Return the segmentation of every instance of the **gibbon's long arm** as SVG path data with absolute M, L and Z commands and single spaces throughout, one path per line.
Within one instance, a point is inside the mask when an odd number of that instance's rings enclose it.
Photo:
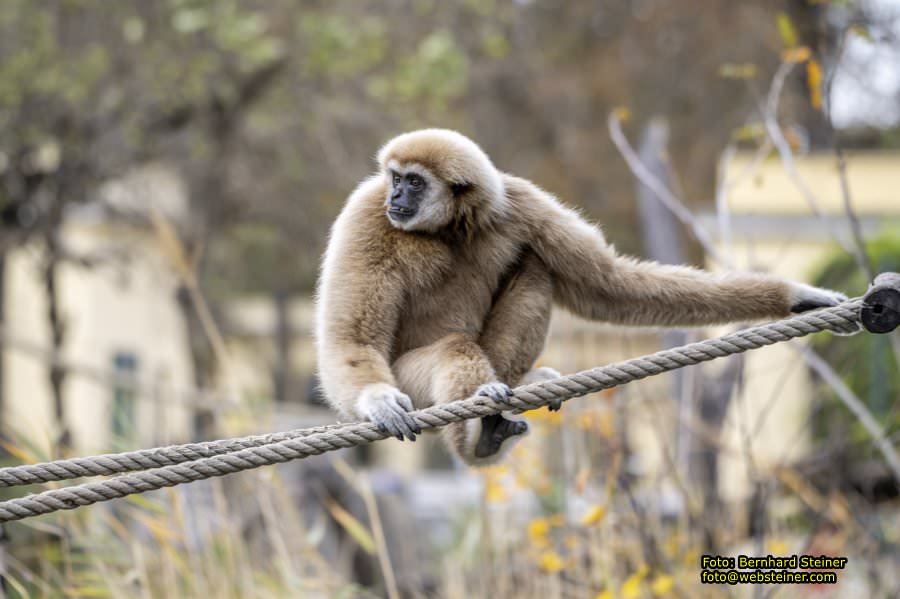
M 357 400 L 366 386 L 379 383 L 396 386 L 387 358 L 393 333 L 396 326 L 401 297 L 393 297 L 400 285 L 384 285 L 385 274 L 377 271 L 356 271 L 351 277 L 344 271 L 335 269 L 320 286 L 320 301 L 331 308 L 327 311 L 322 310 L 318 316 L 319 333 L 318 338 L 321 382 L 331 403 L 343 413 L 357 418 L 364 417 L 359 413 Z M 346 258 L 340 255 L 343 248 L 333 248 L 337 259 Z
M 618 255 L 599 230 L 586 222 L 576 213 L 530 182 L 507 175 L 504 180 L 507 194 L 517 213 L 523 215 L 532 246 L 551 272 L 554 284 L 554 300 L 563 307 L 583 317 L 628 325 L 673 326 L 694 326 L 786 316 L 803 303 L 803 309 L 837 303 L 841 296 L 799 284 L 791 284 L 775 277 L 748 273 L 719 276 L 686 266 L 663 265 Z
M 317 297 L 317 338 L 320 381 L 329 403 L 346 417 L 368 419 L 394 434 L 414 439 L 420 428 L 408 414 L 413 408 L 412 400 L 399 390 L 389 364 L 389 358 L 402 304 L 404 286 L 400 280 L 400 272 L 390 258 L 390 244 L 386 241 L 378 251 L 372 241 L 373 227 L 386 226 L 366 213 L 373 211 L 381 216 L 380 199 L 372 203 L 371 198 L 380 198 L 379 182 L 373 179 L 363 183 L 354 193 L 333 227 L 322 270 Z

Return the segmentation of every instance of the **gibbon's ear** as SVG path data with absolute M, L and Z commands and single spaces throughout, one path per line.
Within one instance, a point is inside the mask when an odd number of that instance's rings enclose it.
M 470 182 L 464 182 L 460 183 L 453 183 L 449 186 L 454 197 L 458 197 L 465 193 L 469 192 L 475 186 Z

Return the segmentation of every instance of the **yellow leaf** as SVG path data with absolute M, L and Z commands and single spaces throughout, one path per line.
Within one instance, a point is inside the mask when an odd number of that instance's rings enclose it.
M 735 130 L 732 134 L 732 139 L 735 141 L 745 141 L 758 139 L 762 137 L 766 134 L 765 128 L 762 123 L 749 123 Z
M 545 518 L 537 518 L 528 523 L 528 536 L 533 542 L 537 540 L 546 538 L 550 530 L 550 522 Z
M 773 539 L 767 543 L 768 552 L 774 555 L 785 555 L 788 553 L 789 549 L 788 545 L 783 540 Z
M 811 58 L 812 54 L 809 48 L 805 46 L 789 48 L 782 52 L 782 59 L 784 62 L 797 63 L 805 62 Z
M 588 511 L 581 520 L 581 524 L 584 526 L 592 526 L 602 521 L 607 512 L 607 507 L 601 504 L 597 504 Z
M 725 63 L 719 66 L 718 75 L 726 79 L 754 79 L 758 74 L 758 66 L 752 63 Z
M 619 120 L 623 122 L 627 122 L 631 117 L 631 113 L 630 109 L 624 106 L 619 106 L 614 109 L 614 116 Z
M 785 47 L 791 47 L 796 46 L 798 42 L 798 38 L 796 30 L 789 16 L 783 12 L 778 12 L 776 19 L 776 23 L 782 42 Z
M 694 565 L 698 563 L 700 559 L 701 555 L 700 551 L 696 549 L 689 549 L 684 552 L 683 559 L 683 563 L 688 566 Z
M 549 425 L 560 425 L 562 422 L 562 413 L 558 411 L 556 413 L 544 407 L 538 409 L 529 411 L 523 415 L 529 420 L 536 423 L 545 423 Z
M 810 102 L 813 107 L 818 110 L 822 108 L 822 68 L 816 60 L 812 59 L 807 62 L 806 68 L 807 72 L 807 84 L 810 96 Z
M 611 590 L 606 590 L 597 594 L 594 598 L 595 599 L 614 599 L 614 596 Z
M 561 557 L 556 553 L 552 551 L 548 551 L 541 554 L 538 562 L 541 569 L 546 572 L 551 573 L 555 573 L 564 569 L 565 563 Z
M 622 586 L 620 590 L 621 596 L 625 599 L 638 599 L 641 594 L 641 587 L 644 577 L 640 573 L 636 573 L 628 578 Z
M 508 500 L 508 494 L 505 487 L 499 478 L 494 476 L 488 476 L 485 481 L 484 494 L 485 492 L 485 500 L 489 503 L 502 503 Z
M 851 25 L 850 29 L 853 33 L 862 38 L 868 41 L 872 41 L 872 37 L 869 31 L 865 26 L 860 24 Z
M 660 575 L 655 578 L 651 584 L 651 590 L 655 596 L 662 596 L 670 592 L 674 586 L 674 581 L 672 577 L 667 575 Z

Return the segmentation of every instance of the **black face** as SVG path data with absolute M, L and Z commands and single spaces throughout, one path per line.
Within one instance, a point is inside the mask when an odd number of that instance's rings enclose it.
M 416 215 L 425 196 L 428 184 L 422 176 L 411 172 L 404 175 L 391 171 L 392 189 L 388 204 L 388 213 L 393 220 L 401 222 L 407 221 Z

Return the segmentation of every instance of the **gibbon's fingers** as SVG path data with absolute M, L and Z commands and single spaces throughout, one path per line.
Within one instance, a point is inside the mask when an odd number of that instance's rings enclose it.
M 500 414 L 484 417 L 481 421 L 482 430 L 477 444 L 474 450 L 474 455 L 478 458 L 486 458 L 494 455 L 498 452 L 505 441 L 510 437 L 523 434 L 528 431 L 528 424 L 520 420 L 510 420 L 505 418 Z
M 819 308 L 835 306 L 847 300 L 847 296 L 841 293 L 835 291 L 824 289 L 802 283 L 790 282 L 792 295 L 790 312 L 799 313 Z
M 364 388 L 359 399 L 359 409 L 361 413 L 381 430 L 390 434 L 401 440 L 405 438 L 415 442 L 416 435 L 421 433 L 421 429 L 408 411 L 412 410 L 412 403 L 409 397 L 391 385 L 380 383 L 375 383 Z
M 496 380 L 495 382 L 487 383 L 480 386 L 476 390 L 475 395 L 485 396 L 496 402 L 503 404 L 508 404 L 507 400 L 514 394 L 513 390 L 507 385 Z

